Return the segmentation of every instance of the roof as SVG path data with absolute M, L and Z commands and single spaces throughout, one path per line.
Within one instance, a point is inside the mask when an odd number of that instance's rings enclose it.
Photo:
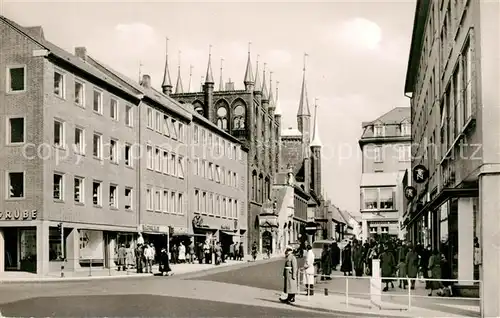
M 360 187 L 364 187 L 387 186 L 396 186 L 399 184 L 398 179 L 398 172 L 389 173 L 389 172 L 385 173 L 384 171 L 379 173 L 363 173 L 361 177 Z
M 391 125 L 400 124 L 406 120 L 410 120 L 411 114 L 411 107 L 396 107 L 370 122 L 363 122 L 362 125 L 363 128 L 372 125 L 376 124 Z
M 338 223 L 345 223 L 344 219 L 342 216 L 338 207 L 332 204 L 332 205 L 329 206 L 329 213 L 331 213 L 332 217 L 333 220 Z
M 31 27 L 24 27 L 9 19 L 0 15 L 0 19 L 35 42 L 49 51 L 49 54 L 65 62 L 95 78 L 104 82 L 118 89 L 124 93 L 136 98 L 138 98 L 137 94 L 114 80 L 93 66 L 85 62 L 78 57 L 68 52 L 48 41 L 43 36 L 43 30 L 41 26 Z
M 345 211 L 339 210 L 340 214 L 341 215 L 343 219 L 345 224 L 349 227 L 350 227 L 349 218 L 347 215 L 348 214 L 347 211 Z
M 427 17 L 429 9 L 429 5 L 432 0 L 417 0 L 416 5 L 410 49 L 405 83 L 404 90 L 405 93 L 413 93 L 416 77 L 416 73 L 418 72 L 421 54 L 422 41 L 425 31 Z
M 288 129 L 282 130 L 281 135 L 283 137 L 301 137 L 302 135 L 302 134 L 299 130 L 295 128 L 289 127 Z

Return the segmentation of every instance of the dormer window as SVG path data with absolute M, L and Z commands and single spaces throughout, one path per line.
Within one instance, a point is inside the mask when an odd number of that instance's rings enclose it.
M 384 126 L 382 125 L 375 125 L 374 128 L 374 137 L 383 137 L 384 135 Z
M 410 136 L 411 134 L 411 124 L 407 122 L 405 122 L 401 124 L 401 135 L 404 136 Z

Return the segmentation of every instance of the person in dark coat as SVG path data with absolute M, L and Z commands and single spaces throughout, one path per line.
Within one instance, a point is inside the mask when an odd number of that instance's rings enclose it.
M 159 263 L 160 261 L 159 268 L 160 272 L 163 277 L 166 273 L 167 277 L 172 271 L 169 265 L 169 259 L 168 252 L 166 248 L 162 248 L 159 257 Z
M 244 249 L 243 244 L 244 243 L 240 242 L 239 247 L 238 259 L 241 261 L 243 261 L 244 255 Z
M 407 253 L 405 261 L 406 265 L 406 273 L 408 277 L 409 278 L 413 278 L 411 281 L 411 289 L 415 289 L 415 278 L 416 278 L 418 274 L 419 264 L 419 257 L 411 244 L 408 248 L 408 253 Z
M 144 249 L 142 244 L 138 244 L 138 245 L 135 250 L 136 265 L 136 269 L 137 273 L 142 273 L 144 269 L 145 265 L 145 262 Z
M 420 267 L 422 274 L 424 278 L 429 278 L 428 274 L 430 269 L 428 268 L 429 264 L 429 260 L 433 253 L 432 249 L 430 245 L 425 249 L 422 244 L 421 248 L 420 257 Z M 431 289 L 431 282 L 426 280 L 425 283 L 425 288 L 427 289 Z
M 286 258 L 283 271 L 284 285 L 283 293 L 288 296 L 285 298 L 280 298 L 280 301 L 287 303 L 291 303 L 295 302 L 295 296 L 298 291 L 298 266 L 296 257 L 293 254 L 293 249 L 289 246 L 287 246 L 285 252 Z
M 354 243 L 353 254 L 352 259 L 353 257 L 353 263 L 354 267 L 355 275 L 359 277 L 363 275 L 364 260 L 363 255 L 364 254 L 363 247 L 356 240 Z
M 331 272 L 331 260 L 329 246 L 324 244 L 321 256 L 321 270 L 322 274 L 321 276 L 321 280 L 327 280 L 332 278 L 330 278 Z
M 341 270 L 344 274 L 344 276 L 348 276 L 346 275 L 352 276 L 352 256 L 351 245 L 352 244 L 348 243 L 343 250 L 342 255 L 342 259 Z
M 383 278 L 383 283 L 385 283 L 385 288 L 384 286 L 383 292 L 388 291 L 389 287 L 389 283 L 390 283 L 392 288 L 394 288 L 394 286 L 392 281 L 393 280 L 389 278 L 392 277 L 396 267 L 396 263 L 393 254 L 386 245 L 383 252 L 380 255 L 380 259 L 381 275 Z
M 441 258 L 439 252 L 436 250 L 434 250 L 429 258 L 429 262 L 427 267 L 429 271 L 429 272 L 427 276 L 432 279 L 440 279 L 442 278 L 441 269 Z M 433 291 L 441 289 L 442 286 L 440 281 L 438 280 L 429 281 L 429 289 L 431 290 L 428 296 L 432 296 Z
M 119 272 L 122 268 L 124 272 L 126 269 L 127 250 L 125 246 L 125 244 L 121 244 L 119 248 L 117 254 L 118 258 L 117 260 L 118 270 Z
M 337 242 L 333 242 L 331 245 L 330 250 L 331 264 L 332 270 L 336 271 L 338 266 L 340 262 L 340 249 L 338 246 Z

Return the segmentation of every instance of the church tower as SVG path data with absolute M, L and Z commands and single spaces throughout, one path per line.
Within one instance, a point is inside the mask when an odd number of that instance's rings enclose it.
M 308 56 L 305 52 L 304 57 L 303 72 L 303 76 L 301 92 L 298 111 L 297 116 L 298 130 L 302 133 L 302 156 L 304 160 L 303 183 L 305 192 L 309 192 L 311 183 L 311 174 L 310 141 L 310 122 L 311 118 L 308 99 L 306 83 L 306 57 Z
M 312 155 L 311 156 L 311 178 L 312 176 L 311 182 L 312 189 L 319 197 L 321 194 L 322 188 L 322 184 L 321 161 L 321 154 L 322 144 L 319 136 L 318 117 L 318 106 L 316 101 L 315 106 L 314 123 L 312 139 L 310 146 Z

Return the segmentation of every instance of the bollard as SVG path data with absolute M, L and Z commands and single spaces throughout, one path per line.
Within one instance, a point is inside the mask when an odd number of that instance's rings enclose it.
M 89 276 L 92 276 L 92 259 L 90 259 L 89 268 Z
M 350 306 L 349 305 L 349 280 L 347 276 L 345 279 L 346 284 L 345 288 L 346 286 L 346 298 L 345 303 L 346 301 L 346 307 Z
M 64 264 L 65 263 L 61 264 L 61 274 L 60 272 L 61 278 L 64 278 Z
M 411 300 L 411 281 L 409 277 L 408 279 L 408 310 L 411 310 L 411 305 L 412 307 Z
M 324 288 L 324 295 L 327 296 L 328 296 L 329 293 L 328 288 Z

